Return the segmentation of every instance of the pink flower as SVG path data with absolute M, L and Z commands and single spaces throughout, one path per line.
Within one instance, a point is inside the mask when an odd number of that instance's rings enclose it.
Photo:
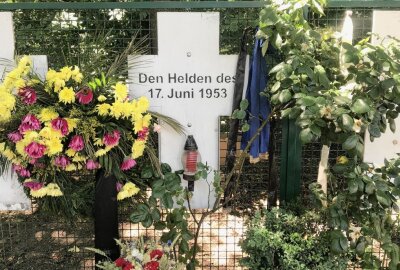
M 93 170 L 99 168 L 99 166 L 100 164 L 91 159 L 87 160 L 86 164 L 86 168 L 89 170 Z
M 118 193 L 122 188 L 124 186 L 119 182 L 116 183 L 116 189 Z
M 38 143 L 36 142 L 32 142 L 26 146 L 24 150 L 31 158 L 40 158 L 43 156 L 46 149 L 46 146 Z
M 51 121 L 51 125 L 53 129 L 58 130 L 60 131 L 63 136 L 66 136 L 64 135 L 68 134 L 68 122 L 64 119 L 59 117 Z
M 66 166 L 70 164 L 70 161 L 66 156 L 62 155 L 57 157 L 56 157 L 54 161 L 54 163 L 55 165 L 64 169 Z
M 69 148 L 73 149 L 75 151 L 80 151 L 84 148 L 84 144 L 83 137 L 79 135 L 74 135 L 76 136 L 73 136 L 69 144 Z
M 32 105 L 32 104 L 36 103 L 37 98 L 36 94 L 35 89 L 29 86 L 25 86 L 27 87 L 20 88 L 18 94 L 21 98 L 24 103 L 28 105 Z
M 129 158 L 125 158 L 121 165 L 120 164 L 120 168 L 123 172 L 124 171 L 128 170 L 132 168 L 136 165 L 136 161 L 133 159 Z
M 19 131 L 16 131 L 12 132 L 7 135 L 8 139 L 15 143 L 21 140 L 23 137 Z
M 156 123 L 153 127 L 154 132 L 155 132 L 159 133 L 161 130 L 161 126 L 157 124 Z
M 78 98 L 79 103 L 84 104 L 88 104 L 92 101 L 93 97 L 93 93 L 91 89 L 88 87 L 83 87 L 76 93 L 76 97 Z
M 141 140 L 146 140 L 148 133 L 149 129 L 146 127 L 145 127 L 140 131 L 138 133 L 138 139 Z
M 31 174 L 29 170 L 22 166 L 21 165 L 13 164 L 13 169 L 19 176 L 28 178 L 29 176 L 30 178 Z
M 41 127 L 40 121 L 32 114 L 27 114 L 27 115 L 23 117 L 22 121 L 18 129 L 20 133 L 25 133 L 26 131 L 33 130 L 39 130 Z
M 106 133 L 103 138 L 103 143 L 107 146 L 114 146 L 118 144 L 120 137 L 120 132 L 117 130 L 115 130 L 111 133 Z
M 25 182 L 24 181 L 23 186 L 28 188 L 32 190 L 38 190 L 40 189 L 45 185 L 42 183 L 31 181 L 27 181 L 29 182 Z

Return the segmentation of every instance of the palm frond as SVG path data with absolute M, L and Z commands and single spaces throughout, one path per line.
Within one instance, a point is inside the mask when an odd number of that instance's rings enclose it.
M 150 146 L 148 146 L 147 148 L 146 146 L 146 151 L 150 160 L 151 163 L 154 169 L 155 168 L 160 176 L 162 173 L 160 161 L 156 154 L 155 150 Z
M 179 134 L 185 134 L 185 129 L 183 125 L 176 120 L 170 117 L 157 112 L 151 111 L 149 113 L 156 118 L 160 120 L 161 120 L 161 124 L 164 125 L 164 124 L 170 127 L 176 132 Z
M 10 59 L 0 57 L 0 83 L 3 80 L 5 75 L 13 69 L 14 69 L 16 65 L 15 63 L 16 62 Z

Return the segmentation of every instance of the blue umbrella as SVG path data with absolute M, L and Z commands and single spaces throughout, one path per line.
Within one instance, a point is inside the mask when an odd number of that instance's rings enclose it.
M 267 119 L 271 111 L 270 104 L 266 96 L 261 94 L 266 88 L 268 78 L 267 75 L 267 65 L 264 57 L 262 53 L 262 49 L 263 39 L 256 39 L 253 51 L 253 56 L 252 56 L 248 79 L 248 84 L 246 94 L 246 98 L 249 102 L 249 110 L 248 121 L 250 128 L 248 131 L 243 133 L 241 143 L 241 150 L 245 149 L 250 139 L 255 135 L 263 120 Z M 268 158 L 268 154 L 270 131 L 269 122 L 262 130 L 259 136 L 253 142 L 250 148 L 249 155 L 250 153 L 250 162 L 255 163 L 262 159 Z

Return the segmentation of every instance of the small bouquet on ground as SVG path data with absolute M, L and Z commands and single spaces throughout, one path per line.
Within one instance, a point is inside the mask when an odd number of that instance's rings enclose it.
M 113 77 L 108 78 L 103 74 L 93 77 L 85 77 L 80 71 L 78 67 L 66 66 L 57 71 L 52 69 L 48 70 L 45 80 L 40 79 L 32 70 L 31 58 L 24 56 L 19 62 L 16 68 L 7 74 L 0 86 L 0 158 L 9 162 L 31 197 L 42 199 L 58 197 L 75 193 L 74 185 L 78 180 L 70 176 L 75 172 L 86 174 L 100 168 L 117 177 L 118 201 L 128 198 L 138 193 L 139 189 L 127 174 L 136 164 L 144 151 L 151 126 L 152 117 L 147 111 L 150 103 L 146 97 L 132 99 L 129 95 L 127 85 Z M 71 202 L 67 207 L 75 206 L 79 203 Z
M 158 245 L 153 242 L 146 242 L 141 238 L 136 241 L 123 242 L 116 240 L 121 250 L 121 256 L 114 261 L 103 261 L 96 265 L 101 269 L 110 270 L 129 270 L 133 269 L 150 270 L 185 270 L 186 268 L 184 264 L 175 262 L 171 253 L 171 251 L 175 241 L 164 245 Z M 105 254 L 100 252 L 100 254 L 104 256 Z M 94 251 L 99 253 L 97 250 Z

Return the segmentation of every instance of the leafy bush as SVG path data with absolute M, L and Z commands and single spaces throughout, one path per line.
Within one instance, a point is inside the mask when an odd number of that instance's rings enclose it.
M 330 255 L 330 242 L 329 235 L 325 232 L 324 227 L 323 217 L 319 214 L 313 211 L 304 211 L 298 216 L 294 211 L 276 208 L 270 211 L 265 209 L 263 212 L 258 212 L 250 222 L 245 237 L 242 241 L 241 245 L 243 250 L 248 255 L 241 260 L 242 265 L 251 269 L 293 269 L 297 270 L 306 269 L 346 269 L 348 260 L 343 256 L 339 257 Z

